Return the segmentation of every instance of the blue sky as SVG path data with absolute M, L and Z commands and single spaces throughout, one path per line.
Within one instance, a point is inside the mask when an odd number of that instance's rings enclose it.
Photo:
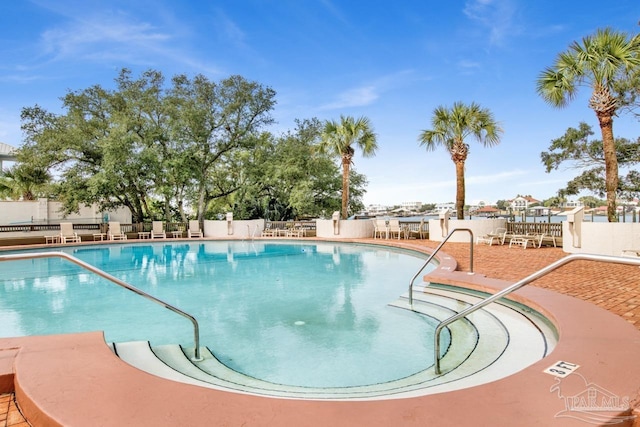
M 128 67 L 137 75 L 148 68 L 162 71 L 167 78 L 177 74 L 203 74 L 215 82 L 235 73 L 274 89 L 277 93 L 272 132 L 279 133 L 293 128 L 295 118 L 339 119 L 340 115 L 368 116 L 377 132 L 379 149 L 374 158 L 355 157 L 355 168 L 370 180 L 364 204 L 399 204 L 404 201 L 447 202 L 455 200 L 455 172 L 453 163 L 443 148 L 429 153 L 416 142 L 421 131 L 430 128 L 432 112 L 436 106 L 476 102 L 492 111 L 504 130 L 500 145 L 486 149 L 473 140 L 466 166 L 467 204 L 479 200 L 491 202 L 527 193 L 540 200 L 553 196 L 577 171 L 568 169 L 546 174 L 540 160 L 540 152 L 546 150 L 552 140 L 583 120 L 599 132 L 595 114 L 586 106 L 590 92 L 586 87 L 567 109 L 554 109 L 543 102 L 535 93 L 535 81 L 540 72 L 574 41 L 607 26 L 631 33 L 639 32 L 640 2 L 636 0 L 595 1 L 591 0 L 452 0 L 448 1 L 308 0 L 223 0 L 219 1 L 173 0 L 17 0 L 0 5 L 0 141 L 15 146 L 21 145 L 20 109 L 37 104 L 53 112 L 62 113 L 60 98 L 70 90 L 80 90 L 96 84 L 111 88 L 120 68 Z M 638 120 L 623 115 L 614 122 L 614 135 L 634 139 L 640 136 Z

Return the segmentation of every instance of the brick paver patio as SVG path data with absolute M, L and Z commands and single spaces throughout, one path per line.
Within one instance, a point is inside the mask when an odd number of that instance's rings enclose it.
M 563 294 L 573 296 L 592 303 L 608 310 L 622 317 L 640 329 L 640 268 L 635 266 L 587 261 L 574 261 L 533 282 L 532 285 L 556 291 Z M 474 271 L 487 277 L 515 282 L 568 255 L 561 248 L 545 247 L 538 249 L 490 245 L 474 245 Z M 459 271 L 469 271 L 469 243 L 446 243 L 441 250 L 456 258 Z M 434 248 L 440 243 L 426 240 L 412 240 L 410 244 Z

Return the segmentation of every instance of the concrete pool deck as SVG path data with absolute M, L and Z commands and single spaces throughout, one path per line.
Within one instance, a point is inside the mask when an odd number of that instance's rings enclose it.
M 637 420 L 623 418 L 631 412 L 620 410 L 605 411 L 599 396 L 597 406 L 586 412 L 577 407 L 572 399 L 587 392 L 604 393 L 607 402 L 619 401 L 633 408 L 638 406 L 640 383 L 640 321 L 640 271 L 637 267 L 577 261 L 557 270 L 517 292 L 519 298 L 526 300 L 552 318 L 559 329 L 560 341 L 551 355 L 516 374 L 495 382 L 458 391 L 414 398 L 360 402 L 328 402 L 275 399 L 210 390 L 163 380 L 140 371 L 119 360 L 105 344 L 101 333 L 0 339 L 0 392 L 14 392 L 20 407 L 33 426 L 134 425 L 138 426 L 183 425 L 309 426 L 471 425 L 580 426 L 605 423 L 596 417 L 619 417 L 620 426 L 640 425 Z M 443 257 L 451 256 L 441 265 L 457 272 L 443 269 L 431 275 L 443 281 L 485 289 L 500 289 L 567 255 L 556 248 L 527 249 L 480 245 L 474 246 L 475 275 L 468 275 L 469 245 L 460 243 L 446 243 L 441 253 Z M 541 371 L 561 360 L 581 365 L 577 372 L 562 380 Z M 424 250 L 437 247 L 437 241 L 383 241 L 383 243 Z M 370 239 L 357 242 L 375 243 Z

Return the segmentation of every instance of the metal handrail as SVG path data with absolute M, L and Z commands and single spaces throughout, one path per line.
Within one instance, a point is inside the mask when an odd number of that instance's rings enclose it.
M 197 320 L 191 315 L 174 306 L 159 299 L 119 279 L 75 257 L 63 252 L 39 252 L 37 253 L 14 254 L 4 255 L 0 255 L 0 261 L 10 261 L 43 258 L 52 258 L 56 257 L 63 258 L 112 282 L 154 302 L 186 318 L 192 322 L 194 330 L 195 352 L 192 361 L 202 361 L 203 359 L 200 354 L 200 349 L 199 326 Z
M 466 228 L 456 228 L 451 231 L 436 248 L 427 259 L 423 265 L 413 277 L 410 282 L 409 289 L 409 303 L 411 310 L 413 307 L 413 286 L 415 280 L 429 263 L 435 256 L 441 248 L 453 234 L 457 231 L 468 231 L 470 234 L 470 274 L 473 274 L 473 268 L 474 264 L 473 255 L 473 230 Z
M 539 270 L 510 286 L 497 293 L 492 295 L 451 317 L 440 322 L 436 328 L 434 336 L 435 372 L 437 375 L 441 375 L 440 364 L 440 334 L 443 329 L 450 324 L 503 297 L 517 290 L 535 280 L 572 261 L 582 260 L 608 262 L 624 264 L 636 265 L 640 266 L 640 258 L 626 258 L 592 254 L 572 254 L 552 263 L 546 267 Z

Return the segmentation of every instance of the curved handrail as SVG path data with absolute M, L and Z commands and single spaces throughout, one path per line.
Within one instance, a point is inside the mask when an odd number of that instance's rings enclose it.
M 412 310 L 413 306 L 413 286 L 415 280 L 429 263 L 435 256 L 441 248 L 456 231 L 468 231 L 470 234 L 470 274 L 473 274 L 473 268 L 474 264 L 473 255 L 473 230 L 466 228 L 455 228 L 448 234 L 430 255 L 422 266 L 418 271 L 413 277 L 410 282 L 409 289 L 409 304 Z
M 174 306 L 159 299 L 119 279 L 73 256 L 63 252 L 37 252 L 33 253 L 0 255 L 0 261 L 10 261 L 40 258 L 52 258 L 56 257 L 63 258 L 112 282 L 154 302 L 186 318 L 192 322 L 194 330 L 195 352 L 193 361 L 199 361 L 203 360 L 200 354 L 199 335 L 199 326 L 197 320 L 191 315 Z
M 640 265 L 640 258 L 626 258 L 592 254 L 571 254 L 539 270 L 510 286 L 495 294 L 494 294 L 439 323 L 435 330 L 434 339 L 434 346 L 435 374 L 441 375 L 440 364 L 440 342 L 439 337 L 442 330 L 450 324 L 495 301 L 496 300 L 513 292 L 556 269 L 570 262 L 578 260 L 583 260 L 607 262 L 635 265 Z

